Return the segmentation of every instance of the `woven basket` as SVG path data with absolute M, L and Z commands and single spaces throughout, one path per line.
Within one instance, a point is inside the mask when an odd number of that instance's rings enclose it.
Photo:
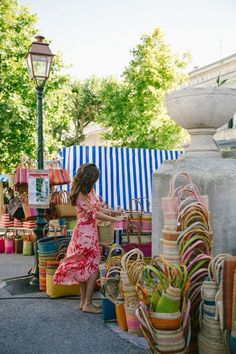
M 111 222 L 98 221 L 98 224 L 97 222 L 99 236 L 100 244 L 107 245 L 109 245 L 113 243 L 114 241 L 114 224 Z
M 136 308 L 132 308 L 128 307 L 125 305 L 125 310 L 126 318 L 127 322 L 128 332 L 132 334 L 141 335 L 141 332 L 140 325 L 135 313 L 136 312 Z
M 198 337 L 198 342 L 199 354 L 227 354 L 228 352 L 228 351 L 224 343 L 222 338 L 217 339 L 219 340 L 214 341 L 207 338 L 201 333 L 200 333 Z
M 23 243 L 23 255 L 25 256 L 29 256 L 33 254 L 33 245 L 32 241 L 26 240 L 24 240 Z

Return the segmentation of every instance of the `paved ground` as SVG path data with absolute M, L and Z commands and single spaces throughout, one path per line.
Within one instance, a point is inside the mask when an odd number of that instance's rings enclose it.
M 21 293 L 14 291 L 14 285 L 12 288 L 6 287 L 5 279 L 23 276 L 26 276 L 34 261 L 33 257 L 25 257 L 21 255 L 10 255 L 0 254 L 0 354 L 88 354 L 116 354 L 120 353 L 125 354 L 144 354 L 149 353 L 144 339 L 129 335 L 124 332 L 120 332 L 115 324 L 105 324 L 100 315 L 86 314 L 79 310 L 79 298 L 55 299 L 56 300 L 49 299 L 45 293 L 32 290 L 27 290 Z

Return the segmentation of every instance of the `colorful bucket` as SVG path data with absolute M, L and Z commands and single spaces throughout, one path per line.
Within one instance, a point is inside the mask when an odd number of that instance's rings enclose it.
M 14 245 L 15 247 L 14 240 L 12 239 L 5 239 L 5 252 L 6 254 L 10 254 L 14 253 L 15 248 Z
M 4 238 L 0 238 L 0 253 L 4 253 L 5 251 L 5 245 Z
M 39 289 L 43 291 L 47 290 L 46 289 L 46 267 L 39 266 Z
M 32 241 L 28 240 L 24 240 L 23 243 L 23 255 L 26 256 L 31 256 L 33 253 L 33 245 Z
M 137 318 L 135 313 L 136 309 L 137 308 L 132 308 L 125 306 L 125 310 L 126 318 L 127 322 L 128 332 L 132 334 L 141 335 L 140 323 L 139 322 Z
M 23 240 L 21 239 L 15 239 L 15 253 L 18 254 L 22 254 L 23 250 Z
M 127 331 L 128 328 L 127 323 L 125 311 L 124 304 L 124 302 L 118 302 L 120 303 L 116 303 L 115 308 L 116 308 L 116 312 L 117 322 L 120 329 L 124 331 Z
M 109 321 L 116 320 L 116 311 L 115 304 L 111 302 L 111 301 L 106 298 L 102 298 L 102 317 L 104 321 Z

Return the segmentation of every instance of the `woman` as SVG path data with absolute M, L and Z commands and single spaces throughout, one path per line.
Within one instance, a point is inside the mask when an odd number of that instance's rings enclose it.
M 123 217 L 111 217 L 105 213 L 109 213 L 109 209 L 100 208 L 98 199 L 93 189 L 93 186 L 99 178 L 99 171 L 95 164 L 87 163 L 80 166 L 73 181 L 70 198 L 71 204 L 76 206 L 78 211 L 77 218 L 77 223 L 73 233 L 72 238 L 68 247 L 66 258 L 62 260 L 54 276 L 54 282 L 58 284 L 80 284 L 81 298 L 80 308 L 85 312 L 100 313 L 102 308 L 92 302 L 92 297 L 96 281 L 98 277 L 98 268 L 100 261 L 100 253 L 98 232 L 97 225 L 97 220 L 108 221 L 114 222 L 123 220 Z

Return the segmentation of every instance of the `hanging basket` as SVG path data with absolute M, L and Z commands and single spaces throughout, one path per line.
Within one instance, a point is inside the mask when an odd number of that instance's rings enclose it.
M 97 225 L 98 227 L 98 232 L 99 236 L 100 244 L 105 245 L 109 245 L 113 243 L 114 241 L 114 224 L 111 222 L 98 221 Z

